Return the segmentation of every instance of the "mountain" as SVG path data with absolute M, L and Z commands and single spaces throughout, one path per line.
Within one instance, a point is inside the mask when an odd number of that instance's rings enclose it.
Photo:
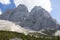
M 0 31 L 10 31 L 14 32 L 23 33 L 26 35 L 30 33 L 34 33 L 35 32 L 43 34 L 45 33 L 42 33 L 40 30 L 40 32 L 32 30 L 26 29 L 23 27 L 14 23 L 10 21 L 4 20 L 0 20 Z
M 9 31 L 18 32 L 19 33 L 23 33 L 27 34 L 31 32 L 35 32 L 35 31 L 27 29 L 24 28 L 19 25 L 16 24 L 10 21 L 2 20 L 0 20 L 0 30 Z
M 22 26 L 24 27 L 28 27 L 32 29 L 33 30 L 38 30 L 38 31 L 42 29 L 56 29 L 57 27 L 56 20 L 51 17 L 51 16 L 46 10 L 39 6 L 35 6 L 31 11 L 29 14 L 29 18 L 28 16 L 27 19 L 23 21 Z
M 46 32 L 46 30 L 51 33 L 52 30 L 53 31 L 55 32 L 59 26 L 57 24 L 56 20 L 51 17 L 51 16 L 46 10 L 39 6 L 35 6 L 31 11 L 32 12 L 29 12 L 27 7 L 23 4 L 20 4 L 17 8 L 14 9 L 10 9 L 6 11 L 6 12 L 1 15 L 0 16 L 0 20 L 3 20 L 10 21 L 18 25 L 19 25 L 25 29 L 29 29 L 27 30 L 29 33 L 31 31 L 28 31 L 29 30 L 33 31 L 31 32 L 43 30 L 42 29 Z M 23 30 L 23 29 L 22 28 L 22 30 Z M 50 30 L 51 30 L 51 31 L 50 31 Z
M 27 17 L 28 11 L 27 7 L 25 5 L 21 5 L 21 3 L 17 8 L 9 10 L 8 10 L 0 16 L 0 19 L 7 20 L 15 22 L 22 22 L 24 19 L 25 18 Z

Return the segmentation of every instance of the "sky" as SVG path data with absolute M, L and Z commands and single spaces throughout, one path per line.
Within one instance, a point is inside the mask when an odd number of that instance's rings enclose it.
M 50 13 L 51 13 L 52 17 L 58 21 L 59 24 L 60 22 L 60 0 L 51 0 L 52 10 Z
M 7 10 L 7 9 L 11 9 L 15 8 L 20 4 L 25 4 L 28 8 L 29 11 L 31 11 L 31 9 L 35 6 L 40 6 L 49 12 L 54 19 L 56 19 L 60 24 L 60 13 L 59 15 L 60 11 L 60 7 L 59 9 L 60 5 L 58 4 L 60 4 L 60 0 L 33 0 L 35 1 L 31 0 L 0 0 L 0 14 L 1 14 Z
M 29 11 L 31 11 L 31 9 L 35 6 L 40 6 L 45 9 L 49 12 L 51 11 L 51 5 L 50 0 L 33 0 L 35 1 L 31 0 L 16 0 L 14 1 L 17 7 L 19 4 L 25 4 L 28 8 Z
M 32 8 L 35 6 L 41 6 L 42 8 L 45 8 L 49 12 L 51 11 L 51 4 L 50 4 L 50 0 L 35 0 L 33 1 L 33 0 L 13 0 L 13 1 L 12 0 L 9 0 L 8 1 L 6 0 L 6 1 L 5 0 L 0 0 L 0 8 L 2 6 L 3 9 L 4 11 L 6 9 L 6 6 L 8 8 L 8 7 L 11 7 L 11 4 L 13 8 L 13 3 L 17 7 L 19 4 L 25 4 L 28 8 L 29 11 L 31 11 Z M 46 2 L 48 2 L 46 3 Z M 1 4 L 1 3 L 3 3 Z M 2 5 L 3 4 L 3 5 Z M 4 6 L 4 7 L 3 7 Z
M 0 15 L 3 11 L 4 12 L 8 9 L 12 9 L 16 7 L 14 1 L 15 0 L 0 0 Z M 2 11 L 2 12 L 1 13 L 1 11 Z

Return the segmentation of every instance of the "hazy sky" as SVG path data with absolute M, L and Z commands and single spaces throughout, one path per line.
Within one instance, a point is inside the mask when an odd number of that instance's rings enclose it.
M 31 9 L 35 6 L 40 6 L 45 9 L 49 12 L 51 11 L 51 4 L 50 0 L 33 0 L 35 1 L 31 0 L 13 0 L 15 4 L 16 6 L 16 7 L 20 4 L 25 4 L 28 8 L 29 11 L 31 11 Z M 9 5 L 9 8 L 13 3 L 11 5 L 11 2 L 12 0 L 0 0 L 0 4 L 1 2 L 4 6 L 3 8 L 6 9 L 6 6 L 8 9 L 7 5 Z M 1 4 L 0 5 L 3 6 Z
M 55 18 L 60 24 L 60 0 L 51 0 L 52 9 L 51 14 L 53 18 Z
M 17 7 L 19 4 L 25 4 L 27 6 L 29 11 L 31 11 L 31 9 L 35 6 L 40 6 L 45 9 L 49 12 L 51 11 L 51 4 L 50 0 L 16 0 L 14 1 Z
M 1 11 L 5 11 L 7 9 L 14 8 L 18 6 L 20 4 L 25 4 L 28 8 L 30 11 L 35 5 L 40 6 L 41 6 L 49 12 L 50 12 L 51 16 L 59 22 L 60 22 L 60 0 L 33 0 L 35 1 L 31 0 L 13 0 L 15 1 L 9 0 L 0 0 L 0 14 L 3 13 Z

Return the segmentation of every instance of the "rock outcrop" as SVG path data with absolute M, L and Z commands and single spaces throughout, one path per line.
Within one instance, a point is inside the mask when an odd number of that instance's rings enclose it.
M 46 29 L 56 29 L 57 25 L 56 22 L 50 15 L 47 11 L 39 6 L 35 6 L 31 11 L 29 14 L 29 18 L 28 16 L 27 19 L 23 21 L 22 25 L 23 27 L 27 27 L 28 29 L 28 27 L 33 30 L 37 30 Z
M 48 30 L 52 29 L 56 29 L 57 27 L 56 20 L 54 20 L 46 10 L 39 6 L 35 6 L 31 11 L 32 12 L 28 12 L 28 10 L 26 6 L 22 4 L 21 3 L 18 7 L 12 10 L 8 10 L 0 16 L 0 20 L 3 19 L 4 20 L 8 20 L 16 23 L 17 24 L 21 25 L 22 27 L 27 28 L 29 29 L 38 31 L 42 29 L 50 29 Z

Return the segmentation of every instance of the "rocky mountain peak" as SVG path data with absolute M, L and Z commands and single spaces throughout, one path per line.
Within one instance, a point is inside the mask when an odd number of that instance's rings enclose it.
M 24 4 L 20 4 L 16 9 L 17 11 L 21 11 L 22 12 L 23 11 L 27 11 L 28 13 L 28 9 Z M 26 10 L 24 10 L 24 9 L 25 9 Z
M 6 19 L 16 23 L 17 24 L 21 25 L 22 27 L 27 28 L 29 29 L 38 31 L 42 29 L 56 29 L 57 25 L 56 22 L 46 10 L 39 6 L 35 6 L 31 11 L 32 12 L 29 12 L 27 7 L 25 5 L 21 4 L 16 8 L 14 9 L 10 12 L 9 11 L 7 15 L 6 11 L 5 13 L 1 15 L 0 20 L 2 17 L 5 21 Z M 3 15 L 4 15 L 4 16 L 3 17 Z M 30 16 L 27 16 L 28 15 Z
M 22 22 L 23 27 L 26 27 L 30 29 L 35 30 L 48 29 L 56 29 L 56 25 L 57 27 L 56 22 L 46 10 L 39 6 L 35 6 L 31 11 L 29 14 L 29 18 L 28 16 L 26 20 L 24 20 L 23 24 Z

